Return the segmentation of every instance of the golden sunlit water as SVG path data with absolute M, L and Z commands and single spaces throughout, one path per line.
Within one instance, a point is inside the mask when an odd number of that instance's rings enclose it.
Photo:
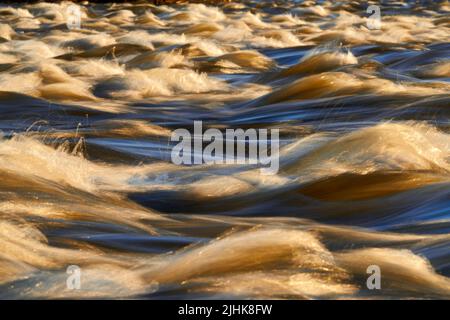
M 192 299 L 202 298 L 273 299 L 351 299 L 450 298 L 450 62 L 450 4 L 443 1 L 344 1 L 246 1 L 211 4 L 192 3 L 156 5 L 147 2 L 79 4 L 79 25 L 70 25 L 72 2 L 0 4 L 0 299 L 56 298 L 99 298 Z M 239 164 L 175 165 L 171 160 L 171 132 L 182 127 L 192 132 L 194 121 L 202 121 L 204 129 L 280 129 L 279 169 L 275 175 L 264 175 L 257 165 Z M 80 267 L 83 281 L 77 290 L 67 289 L 68 266 Z M 381 289 L 372 290 L 367 285 L 370 265 L 381 269 Z M 379 26 L 366 8 L 379 4 Z

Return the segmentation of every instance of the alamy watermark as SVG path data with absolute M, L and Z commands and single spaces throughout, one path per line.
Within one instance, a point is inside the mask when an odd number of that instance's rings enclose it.
M 381 270 L 379 266 L 377 265 L 371 265 L 367 267 L 366 272 L 371 275 L 367 278 L 366 285 L 369 290 L 373 290 L 375 289 L 380 290 L 381 288 Z
M 81 269 L 79 266 L 75 265 L 71 265 L 67 267 L 66 272 L 66 273 L 70 275 L 68 276 L 66 282 L 66 286 L 68 290 L 80 290 L 81 288 Z
M 67 7 L 66 12 L 66 25 L 69 30 L 76 29 L 80 29 L 81 27 L 81 10 L 79 6 L 74 4 L 72 4 Z
M 251 128 L 245 129 L 227 129 L 223 132 L 216 128 L 211 128 L 203 132 L 203 126 L 202 121 L 194 121 L 194 131 L 192 135 L 189 130 L 182 128 L 173 131 L 171 137 L 171 142 L 180 142 L 172 148 L 171 155 L 171 159 L 173 163 L 178 165 L 207 164 L 239 164 L 262 165 L 261 172 L 264 174 L 272 175 L 277 173 L 279 168 L 279 129 L 257 129 Z
M 369 5 L 366 11 L 370 15 L 367 20 L 367 25 L 368 29 L 373 30 L 377 30 L 381 29 L 381 9 L 379 6 L 375 5 Z

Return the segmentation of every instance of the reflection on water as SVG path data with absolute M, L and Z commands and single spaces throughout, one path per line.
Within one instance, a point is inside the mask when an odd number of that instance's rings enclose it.
M 92 4 L 81 8 L 81 29 L 66 29 L 66 4 L 41 3 L 0 7 L 0 298 L 111 297 L 166 298 L 286 298 L 290 299 L 403 298 L 450 298 L 450 134 L 448 124 L 450 97 L 450 8 L 447 2 L 390 2 L 381 8 L 381 30 L 367 29 L 366 1 L 338 2 L 244 1 L 213 6 L 194 4 L 159 6 L 144 3 Z M 280 169 L 277 175 L 262 175 L 260 169 L 244 165 L 176 166 L 170 162 L 172 129 L 192 128 L 194 120 L 202 120 L 205 128 L 280 128 Z M 66 289 L 67 266 L 81 266 L 81 290 Z M 382 290 L 369 290 L 366 286 L 368 266 L 380 266 Z

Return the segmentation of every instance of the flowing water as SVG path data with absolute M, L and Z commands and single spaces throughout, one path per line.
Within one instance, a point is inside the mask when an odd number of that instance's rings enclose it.
M 368 29 L 367 1 L 244 1 L 209 5 L 200 4 L 154 5 L 148 3 L 92 4 L 81 6 L 81 28 L 67 28 L 67 9 L 71 2 L 0 5 L 0 298 L 263 298 L 308 299 L 450 298 L 450 30 L 450 5 L 445 1 L 383 1 L 381 8 L 381 29 Z M 256 166 L 211 164 L 180 166 L 171 163 L 171 132 L 179 127 L 191 130 L 194 120 L 201 120 L 206 128 L 280 128 L 280 169 L 276 175 L 263 175 Z M 72 264 L 81 267 L 81 289 L 68 290 L 66 269 Z M 368 266 L 381 268 L 381 290 L 367 289 Z

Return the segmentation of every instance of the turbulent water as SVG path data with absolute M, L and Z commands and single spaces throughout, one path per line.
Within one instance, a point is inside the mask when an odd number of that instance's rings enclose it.
M 203 4 L 155 5 L 144 3 L 81 5 L 81 28 L 66 27 L 68 3 L 2 4 L 0 10 L 0 298 L 263 298 L 308 299 L 450 298 L 450 42 L 450 7 L 447 1 L 387 2 L 381 8 L 381 30 L 368 28 L 367 1 L 248 1 L 208 6 Z M 275 175 L 263 175 L 258 167 L 246 165 L 207 165 L 177 166 L 171 162 L 171 132 L 178 128 L 192 129 L 194 120 L 202 120 L 205 128 L 280 128 L 280 171 Z M 81 267 L 81 289 L 67 289 L 67 269 L 70 264 Z M 381 268 L 381 289 L 369 290 L 366 284 L 370 264 Z

